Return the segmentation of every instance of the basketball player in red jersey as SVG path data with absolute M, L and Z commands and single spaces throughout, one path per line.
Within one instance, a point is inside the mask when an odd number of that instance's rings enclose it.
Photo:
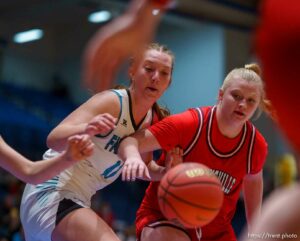
M 296 113 L 300 103 L 298 96 L 300 82 L 298 80 L 298 70 L 300 55 L 299 45 L 300 39 L 300 20 L 299 16 L 300 8 L 300 4 L 298 0 L 292 0 L 288 1 L 282 0 L 263 0 L 260 23 L 256 36 L 256 44 L 255 48 L 261 62 L 267 89 L 266 88 L 267 95 L 272 101 L 277 113 L 279 125 L 288 138 L 295 150 L 299 152 L 300 148 L 300 136 L 298 131 L 300 120 L 300 115 Z M 112 75 L 121 63 L 126 54 L 130 53 L 151 39 L 161 15 L 152 15 L 148 9 L 160 7 L 161 9 L 160 13 L 163 13 L 169 1 L 151 0 L 141 0 L 139 5 L 134 6 L 140 0 L 132 0 L 131 4 L 125 14 L 99 32 L 92 40 L 88 46 L 86 53 L 85 66 L 86 79 L 87 84 L 97 90 L 104 89 L 111 85 Z M 268 215 L 260 217 L 262 221 L 256 222 L 259 231 L 272 226 L 272 230 L 289 230 L 293 227 L 300 232 L 300 227 L 294 227 L 296 223 L 300 224 L 300 221 L 296 218 L 300 217 L 300 210 L 297 204 L 294 204 L 294 195 L 300 196 L 300 188 L 293 187 L 293 190 L 289 191 L 290 195 L 283 193 L 288 199 L 274 202 L 269 201 L 264 209 L 273 210 Z M 290 208 L 292 215 L 288 215 L 283 219 L 274 218 L 287 206 Z M 110 52 L 116 48 L 119 56 L 106 54 L 103 60 L 97 56 L 104 51 Z M 147 28 L 145 28 L 139 23 L 141 18 L 148 23 Z M 99 83 L 99 76 L 104 76 Z M 117 21 L 123 23 L 118 26 Z M 123 21 L 120 19 L 128 19 L 128 21 Z M 138 33 L 143 39 L 137 37 Z M 117 46 L 117 38 L 120 42 Z M 104 68 L 99 68 L 102 64 Z M 277 204 L 273 207 L 272 203 Z M 274 223 L 275 219 L 279 222 Z M 278 196 L 276 194 L 274 201 Z
M 170 239 L 171 234 L 177 240 L 202 240 L 235 241 L 236 237 L 230 223 L 235 212 L 236 204 L 242 188 L 244 192 L 245 206 L 248 223 L 248 227 L 251 228 L 251 221 L 255 211 L 260 212 L 263 191 L 262 170 L 267 153 L 267 144 L 264 138 L 249 120 L 257 110 L 264 111 L 271 114 L 271 106 L 269 101 L 265 99 L 264 85 L 259 75 L 259 67 L 255 65 L 248 65 L 244 68 L 235 69 L 228 74 L 219 92 L 217 105 L 215 106 L 197 108 L 169 117 L 147 129 L 123 140 L 119 148 L 119 154 L 125 161 L 122 178 L 128 180 L 133 180 L 137 177 L 141 177 L 148 171 L 139 154 L 161 148 L 168 151 L 176 146 L 180 146 L 184 150 L 183 157 L 184 162 L 200 162 L 211 168 L 220 180 L 225 194 L 224 203 L 218 216 L 209 224 L 198 230 L 186 230 L 182 227 L 165 220 L 158 207 L 156 193 L 158 183 L 152 183 L 148 190 L 141 206 L 137 214 L 137 234 L 141 241 L 159 240 Z
M 298 66 L 300 51 L 298 46 L 300 35 L 300 18 L 297 16 L 300 11 L 300 3 L 296 0 L 292 0 L 287 3 L 283 0 L 263 0 L 262 3 L 261 23 L 258 27 L 255 49 L 261 61 L 263 73 L 267 88 L 267 95 L 272 101 L 278 115 L 279 123 L 296 150 L 300 150 L 300 136 L 297 131 L 300 115 L 294 115 L 295 108 L 299 106 L 298 90 L 300 86 L 298 79 Z M 84 70 L 84 79 L 85 83 L 96 91 L 105 90 L 112 86 L 113 78 L 113 74 L 125 59 L 142 46 L 149 42 L 154 34 L 159 21 L 162 15 L 172 0 L 132 0 L 126 12 L 121 16 L 100 30 L 91 40 L 88 45 L 85 53 Z M 154 16 L 152 12 L 153 9 L 160 9 L 159 13 Z M 285 91 L 281 91 L 284 86 Z M 112 51 L 116 54 L 111 55 Z

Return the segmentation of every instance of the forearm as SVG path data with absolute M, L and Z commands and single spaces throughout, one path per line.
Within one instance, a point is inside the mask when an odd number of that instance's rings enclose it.
M 125 139 L 121 141 L 118 151 L 118 155 L 119 155 L 121 159 L 125 160 L 129 158 L 138 158 L 142 159 L 140 153 L 149 153 L 155 150 L 160 149 L 162 148 L 156 139 L 149 130 L 146 129 L 138 131 L 131 136 L 126 137 Z
M 67 145 L 67 141 L 70 136 L 78 134 L 85 134 L 87 126 L 87 123 L 83 123 L 81 124 L 73 125 L 67 124 L 63 124 L 58 126 L 50 132 L 50 133 L 47 138 L 47 146 L 52 149 L 59 152 L 64 151 Z
M 74 160 L 71 160 L 66 154 L 66 152 L 62 152 L 61 154 L 55 157 L 48 160 L 42 160 L 34 162 L 28 161 L 30 162 L 26 165 L 25 172 L 25 176 L 24 178 L 27 183 L 37 184 L 45 181 L 60 173 L 62 171 L 74 164 Z
M 50 160 L 41 161 L 37 162 L 33 162 L 22 155 L 6 144 L 2 138 L 0 138 L 0 163 L 3 168 L 11 173 L 19 179 L 25 182 L 30 183 L 36 184 L 49 179 L 58 173 L 65 168 L 70 166 L 72 163 L 72 161 L 69 161 L 66 156 L 62 154 Z
M 261 211 L 262 200 L 263 194 L 263 183 L 262 174 L 261 172 L 259 173 L 254 175 L 250 175 L 244 180 L 243 187 L 244 193 L 245 209 L 248 227 L 249 230 L 251 230 L 252 224 L 252 222 L 255 216 L 260 215 Z
M 127 137 L 120 143 L 120 145 L 118 149 L 118 153 L 119 157 L 123 160 L 125 160 L 130 157 L 142 159 L 142 158 L 139 152 L 139 144 L 137 139 L 131 136 Z
M 21 180 L 27 182 L 27 176 L 28 172 L 31 168 L 32 162 L 27 159 L 8 145 L 0 136 L 0 166 Z

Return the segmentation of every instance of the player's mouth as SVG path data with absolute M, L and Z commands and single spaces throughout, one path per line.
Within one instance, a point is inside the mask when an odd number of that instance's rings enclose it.
M 234 111 L 235 114 L 241 117 L 244 117 L 245 115 L 243 112 L 239 111 Z
M 153 87 L 147 87 L 146 89 L 150 90 L 152 92 L 157 92 L 159 90 Z

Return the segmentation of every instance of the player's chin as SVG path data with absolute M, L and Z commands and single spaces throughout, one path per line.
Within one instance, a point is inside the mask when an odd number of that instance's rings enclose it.
M 161 93 L 157 91 L 150 91 L 152 92 L 147 92 L 146 94 L 147 98 L 152 99 L 150 100 L 156 101 L 161 97 Z

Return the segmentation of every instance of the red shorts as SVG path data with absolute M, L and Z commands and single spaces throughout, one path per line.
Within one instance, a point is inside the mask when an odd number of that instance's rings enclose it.
M 142 208 L 144 209 L 139 208 L 136 219 L 136 230 L 137 240 L 140 240 L 140 238 L 143 228 L 147 226 L 151 227 L 166 226 L 166 225 L 178 229 L 182 230 L 184 232 L 190 237 L 191 241 L 237 241 L 233 228 L 230 224 L 226 225 L 222 225 L 222 229 L 214 227 L 216 226 L 212 223 L 202 228 L 201 231 L 194 229 L 184 229 L 183 227 L 176 225 L 171 222 L 166 221 L 166 219 L 159 210 L 150 209 Z

